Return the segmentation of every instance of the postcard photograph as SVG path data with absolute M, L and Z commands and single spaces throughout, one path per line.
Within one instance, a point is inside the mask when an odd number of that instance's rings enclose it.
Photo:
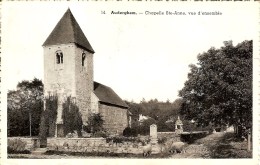
M 1 41 L 2 55 L 1 59 L 2 75 L 1 103 L 3 104 L 1 115 L 1 160 L 3 164 L 42 163 L 46 161 L 54 164 L 60 161 L 66 164 L 78 162 L 98 163 L 103 164 L 111 163 L 121 164 L 126 160 L 130 163 L 146 162 L 151 164 L 178 162 L 187 164 L 208 161 L 218 164 L 223 160 L 239 163 L 256 164 L 258 155 L 258 100 L 259 34 L 259 2 L 174 2 L 166 1 L 136 2 L 94 1 L 72 2 L 12 2 L 4 1 L 2 5 Z

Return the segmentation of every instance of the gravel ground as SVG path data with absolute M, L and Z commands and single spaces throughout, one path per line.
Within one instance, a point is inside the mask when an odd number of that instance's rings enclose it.
M 24 154 L 8 154 L 8 158 L 17 159 L 85 159 L 89 158 L 93 159 L 97 158 L 95 159 L 115 159 L 112 157 L 108 157 L 92 156 L 87 157 L 79 156 L 72 156 L 64 154 L 62 155 L 40 155 Z

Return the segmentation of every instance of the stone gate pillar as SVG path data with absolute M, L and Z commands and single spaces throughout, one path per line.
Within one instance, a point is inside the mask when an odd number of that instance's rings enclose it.
M 181 122 L 179 115 L 178 118 L 175 123 L 175 131 L 177 134 L 181 134 L 183 131 L 183 125 L 182 120 Z

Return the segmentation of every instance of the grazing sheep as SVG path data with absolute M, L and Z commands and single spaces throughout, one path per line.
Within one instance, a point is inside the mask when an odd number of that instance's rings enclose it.
M 143 156 L 146 157 L 150 155 L 151 155 L 152 149 L 152 148 L 151 144 L 147 144 L 147 145 L 143 147 Z
M 185 147 L 185 143 L 183 142 L 173 142 L 171 146 L 169 151 L 175 153 L 180 153 L 185 152 L 184 147 Z

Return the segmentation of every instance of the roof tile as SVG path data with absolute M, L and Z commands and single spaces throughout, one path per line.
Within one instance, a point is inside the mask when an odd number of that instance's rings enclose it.
M 76 20 L 70 10 L 71 9 L 68 9 L 55 27 L 44 43 L 43 46 L 54 45 L 63 44 L 74 43 L 84 48 L 92 53 L 94 53 L 94 51 L 92 47 L 84 34 Z
M 101 102 L 108 103 L 114 105 L 120 106 L 123 107 L 128 108 L 128 106 L 114 91 L 109 87 L 104 85 L 97 82 L 94 82 L 94 92 L 97 97 L 98 97 Z

